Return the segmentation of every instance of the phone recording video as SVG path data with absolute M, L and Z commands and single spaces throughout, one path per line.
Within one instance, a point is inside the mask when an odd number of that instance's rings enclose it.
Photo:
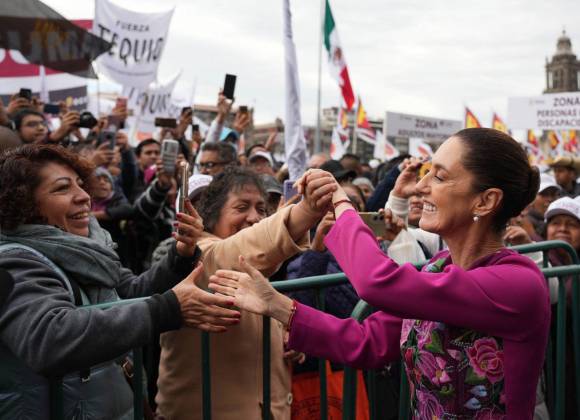
M 223 89 L 223 95 L 227 98 L 231 100 L 235 99 L 234 98 L 234 95 L 237 76 L 235 75 L 230 74 L 226 74 Z
M 177 120 L 174 118 L 155 118 L 154 123 L 155 127 L 172 128 L 176 128 L 177 126 Z
M 383 213 L 375 212 L 359 212 L 358 214 L 366 225 L 372 230 L 373 234 L 377 237 L 385 237 L 387 232 L 387 226 L 386 226 Z
M 180 148 L 179 142 L 175 140 L 171 139 L 166 139 L 162 141 L 161 150 L 161 158 L 163 162 L 163 169 L 166 173 L 170 174 L 174 174 L 176 167 L 176 163 Z
M 285 180 L 283 184 L 283 189 L 284 199 L 286 202 L 297 195 L 298 195 L 298 191 L 294 186 L 294 182 L 290 180 Z
M 32 93 L 31 89 L 25 88 L 21 88 L 19 92 L 18 97 L 27 99 L 28 101 L 32 100 Z
M 60 113 L 60 106 L 57 104 L 45 104 L 43 108 L 43 112 L 44 114 L 57 115 Z

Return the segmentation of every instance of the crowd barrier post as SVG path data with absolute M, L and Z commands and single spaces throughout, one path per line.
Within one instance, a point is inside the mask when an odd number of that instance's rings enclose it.
M 201 358 L 202 380 L 202 416 L 203 420 L 211 420 L 211 383 L 210 360 L 210 336 L 208 332 L 203 331 L 201 334 Z
M 267 317 L 263 317 L 263 339 L 262 343 L 263 349 L 263 367 L 262 371 L 263 383 L 262 420 L 269 420 L 271 416 L 270 406 L 271 386 L 271 377 L 270 373 L 271 361 L 271 324 L 270 322 L 271 318 Z

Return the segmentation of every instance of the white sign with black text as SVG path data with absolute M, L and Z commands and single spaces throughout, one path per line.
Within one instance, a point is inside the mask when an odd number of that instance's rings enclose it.
M 399 113 L 391 112 L 387 111 L 384 123 L 384 131 L 387 137 L 414 138 L 421 138 L 427 141 L 442 141 L 463 128 L 462 122 L 458 120 L 451 120 Z
M 546 94 L 542 96 L 509 98 L 508 113 L 508 124 L 510 128 L 515 129 L 560 130 L 571 130 L 580 129 L 580 92 L 569 92 L 565 93 Z
M 114 81 L 124 86 L 130 86 L 145 89 L 156 80 L 158 67 L 167 38 L 167 34 L 174 9 L 165 12 L 155 13 L 140 13 L 122 8 L 106 0 L 97 0 L 95 4 L 95 18 L 93 22 L 93 33 L 98 36 L 112 43 L 113 47 L 109 51 L 98 58 L 98 70 Z

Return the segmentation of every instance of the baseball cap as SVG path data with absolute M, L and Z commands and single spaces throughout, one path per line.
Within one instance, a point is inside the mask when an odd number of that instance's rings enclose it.
M 540 175 L 540 184 L 539 188 L 538 193 L 542 193 L 543 192 L 549 188 L 556 188 L 561 191 L 561 187 L 557 184 L 553 176 L 543 173 Z
M 274 163 L 270 153 L 263 151 L 257 151 L 248 159 L 249 163 L 251 163 L 258 158 L 263 158 L 267 160 L 272 168 L 274 165 Z
M 264 174 L 260 176 L 264 187 L 267 193 L 275 193 L 281 195 L 283 194 L 283 190 L 282 185 L 278 182 L 276 178 L 271 175 L 265 174 Z
M 559 215 L 568 215 L 574 217 L 578 220 L 580 220 L 580 202 L 576 200 L 569 197 L 563 197 L 553 202 L 549 205 L 548 209 L 545 214 L 545 221 L 549 221 L 553 217 Z

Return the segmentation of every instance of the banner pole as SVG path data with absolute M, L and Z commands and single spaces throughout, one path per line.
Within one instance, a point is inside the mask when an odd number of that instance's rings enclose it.
M 352 153 L 356 155 L 357 151 L 357 136 L 356 132 L 357 124 L 357 120 L 359 108 L 359 100 L 357 100 L 357 105 L 355 109 L 354 110 L 355 112 L 353 116 L 353 124 L 352 145 Z
M 318 55 L 318 69 L 317 104 L 317 116 L 316 121 L 317 121 L 315 137 L 314 152 L 319 154 L 321 151 L 321 85 L 321 74 L 322 52 L 322 40 L 323 28 L 325 5 L 325 0 L 321 0 L 321 8 L 319 24 L 319 32 Z

